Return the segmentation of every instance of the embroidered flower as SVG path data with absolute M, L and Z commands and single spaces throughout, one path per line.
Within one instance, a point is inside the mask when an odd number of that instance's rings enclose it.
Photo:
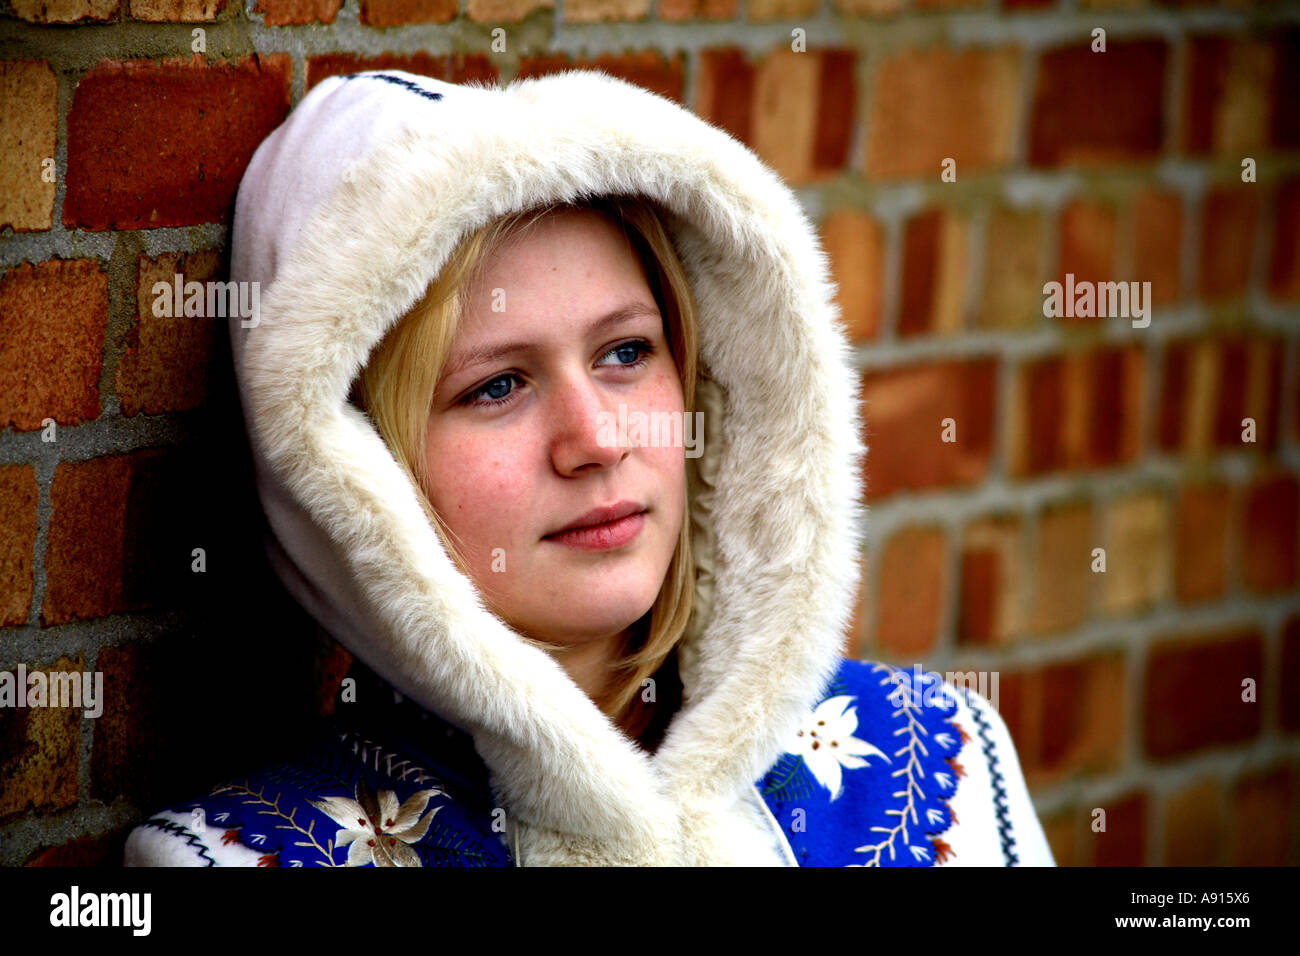
M 444 794 L 437 788 L 418 791 L 399 806 L 395 792 L 381 789 L 377 796 L 364 780 L 359 780 L 356 787 L 356 801 L 341 797 L 328 797 L 310 803 L 341 826 L 335 838 L 336 847 L 349 845 L 347 866 L 363 866 L 371 862 L 376 867 L 407 866 L 422 866 L 420 858 L 409 846 L 424 837 L 433 818 L 442 807 L 437 807 L 424 816 L 424 811 L 431 797 Z
M 842 768 L 855 769 L 866 766 L 865 756 L 879 756 L 889 763 L 889 758 L 880 750 L 866 741 L 853 736 L 858 726 L 856 707 L 849 706 L 856 699 L 851 696 L 836 696 L 823 701 L 804 721 L 796 736 L 794 746 L 789 752 L 803 758 L 814 778 L 831 792 L 831 801 L 837 799 L 842 791 Z

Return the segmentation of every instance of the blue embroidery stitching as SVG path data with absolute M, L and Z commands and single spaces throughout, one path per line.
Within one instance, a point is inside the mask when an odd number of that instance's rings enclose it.
M 998 817 L 998 827 L 1004 858 L 1008 867 L 1019 865 L 1018 854 L 1014 851 L 1015 843 L 1010 831 L 1009 810 L 1003 775 L 999 768 L 999 762 L 990 735 L 991 727 L 980 710 L 974 703 L 968 688 L 963 690 L 966 701 L 977 724 L 982 743 L 982 748 L 988 764 L 994 791 L 994 799 L 995 811 Z

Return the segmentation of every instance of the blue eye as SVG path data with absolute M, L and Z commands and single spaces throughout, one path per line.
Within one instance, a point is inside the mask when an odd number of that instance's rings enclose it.
M 462 404 L 473 407 L 485 407 L 502 406 L 513 401 L 514 388 L 506 388 L 505 383 L 522 381 L 517 373 L 506 373 L 490 380 L 480 387 L 472 391 L 462 400 Z M 655 348 L 649 341 L 637 339 L 614 346 L 603 358 L 617 354 L 625 360 L 614 364 L 620 368 L 640 368 L 646 364 L 646 357 L 654 353 Z

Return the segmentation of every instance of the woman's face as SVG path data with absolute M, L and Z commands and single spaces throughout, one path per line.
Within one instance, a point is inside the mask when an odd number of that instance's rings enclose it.
M 468 292 L 466 311 L 437 386 L 428 421 L 427 458 L 430 503 L 452 533 L 481 593 L 495 612 L 517 630 L 537 640 L 572 646 L 618 635 L 650 610 L 665 578 L 683 522 L 685 501 L 684 448 L 658 447 L 630 426 L 618 434 L 620 404 L 630 424 L 638 413 L 683 413 L 683 388 L 665 337 L 663 321 L 641 266 L 621 230 L 596 212 L 565 210 L 548 215 L 492 258 Z M 612 505 L 637 515 L 584 532 L 556 535 L 570 525 L 598 523 L 587 515 Z

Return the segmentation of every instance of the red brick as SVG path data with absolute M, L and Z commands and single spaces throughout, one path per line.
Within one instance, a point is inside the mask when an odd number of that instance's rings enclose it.
M 1282 182 L 1275 195 L 1274 208 L 1274 224 L 1268 278 L 1268 290 L 1271 297 L 1288 302 L 1300 302 L 1300 177 L 1293 177 Z
M 790 20 L 816 15 L 820 0 L 748 0 L 746 7 L 746 17 L 751 21 Z
M 1174 590 L 1179 601 L 1186 603 L 1201 602 L 1221 597 L 1227 592 L 1227 545 L 1232 487 L 1222 482 L 1205 482 L 1183 486 L 1176 501 Z
M 1233 827 L 1230 865 L 1238 867 L 1271 866 L 1286 866 L 1290 863 L 1288 850 L 1294 834 L 1294 815 L 1290 812 L 1295 787 L 1291 774 L 1282 766 L 1270 771 L 1246 775 L 1238 781 L 1231 798 Z
M 0 468 L 0 626 L 9 627 L 26 623 L 32 599 L 34 576 L 34 544 L 37 527 L 37 503 L 39 495 L 33 465 L 22 464 Z
M 187 465 L 180 452 L 145 451 L 57 465 L 50 489 L 51 513 L 45 563 L 47 583 L 40 623 L 45 626 L 153 606 L 164 600 L 181 601 L 189 582 L 196 577 L 191 571 L 192 548 L 207 544 L 213 533 L 200 527 L 205 515 L 193 511 L 192 503 L 206 477 L 192 463 Z
M 855 55 L 852 51 L 828 50 L 797 52 L 780 47 L 760 61 L 755 74 L 751 126 L 754 151 L 790 184 L 812 182 L 840 174 L 846 163 L 856 107 Z
M 936 645 L 941 621 L 943 596 L 946 590 L 946 536 L 941 528 L 918 527 L 904 529 L 891 536 L 882 549 L 880 558 L 875 647 L 898 659 L 920 659 L 932 652 Z
M 903 0 L 832 0 L 832 8 L 839 14 L 846 17 L 873 16 L 892 16 L 898 14 L 903 9 Z
M 951 210 L 936 206 L 926 210 L 907 221 L 904 232 L 900 311 L 898 321 L 898 336 L 905 337 L 928 333 L 955 333 L 962 327 L 968 256 L 968 227 L 965 221 Z
M 1025 573 L 1022 563 L 1022 533 L 1020 518 L 1012 513 L 982 519 L 970 525 L 964 533 L 961 552 L 956 639 L 958 643 L 984 646 L 1005 644 L 1023 630 L 1021 610 Z
M 0 822 L 29 810 L 46 812 L 75 806 L 78 798 L 78 775 L 82 710 L 70 707 L 6 707 L 0 708 Z M 62 657 L 50 665 L 26 661 L 27 671 L 85 671 L 84 658 L 79 655 L 75 658 Z
M 1086 815 L 1075 805 L 1046 814 L 1038 814 L 1055 863 L 1059 867 L 1084 865 L 1079 858 L 1081 821 Z
M 17 233 L 51 229 L 56 185 L 55 176 L 46 181 L 45 172 L 47 159 L 52 164 L 56 156 L 56 136 L 58 121 L 57 80 L 49 64 L 42 60 L 15 60 L 0 63 L 0 229 L 10 225 Z
M 701 51 L 699 56 L 696 101 L 696 112 L 702 118 L 726 131 L 738 140 L 752 146 L 755 69 L 748 61 L 744 52 L 738 49 L 713 49 Z
M 1219 866 L 1223 826 L 1222 799 L 1218 782 L 1212 778 L 1205 778 L 1172 793 L 1166 798 L 1164 808 L 1164 858 L 1160 863 L 1164 866 Z
M 1165 121 L 1163 106 L 1164 77 L 1169 48 L 1163 40 L 1108 40 L 1105 53 L 1093 53 L 1089 43 L 1050 50 L 1040 57 L 1031 116 L 1028 161 L 1033 166 L 1048 166 L 1122 163 L 1153 159 L 1159 154 Z
M 1275 62 L 1277 66 L 1275 73 L 1271 98 L 1272 108 L 1270 127 L 1270 144 L 1276 150 L 1300 150 L 1300 29 L 1292 26 L 1278 32 L 1273 40 L 1276 45 Z
M 118 11 L 119 0 L 11 0 L 11 7 L 15 15 L 27 21 L 38 23 L 72 23 L 86 21 L 105 21 L 115 19 Z
M 1052 9 L 1056 6 L 1056 0 L 1000 0 L 999 5 L 1001 9 L 1011 11 L 1042 11 Z
M 1239 333 L 1201 336 L 1169 342 L 1164 361 L 1164 382 L 1159 412 L 1159 442 L 1163 449 L 1206 458 L 1215 449 L 1272 451 L 1277 445 L 1282 383 L 1282 342 L 1277 336 Z M 1256 426 L 1254 446 L 1243 443 L 1243 419 L 1253 418 Z
M 1064 355 L 1051 355 L 1029 361 L 1016 369 L 1007 435 L 1009 446 L 1008 470 L 1014 477 L 1026 477 L 1066 469 L 1110 467 L 1134 460 L 1138 453 L 1141 412 L 1143 402 L 1145 363 L 1141 349 L 1131 346 L 1076 350 Z
M 333 24 L 343 0 L 257 0 L 252 12 L 263 14 L 265 25 L 276 26 L 317 23 Z
M 567 0 L 564 9 L 563 18 L 566 23 L 592 23 L 614 21 L 642 20 L 648 16 L 650 8 L 650 0 Z
M 1300 539 L 1300 485 L 1294 475 L 1283 472 L 1255 483 L 1246 491 L 1243 517 L 1242 542 L 1242 569 L 1243 583 L 1250 592 L 1267 593 L 1283 591 L 1295 586 L 1297 579 L 1297 543 Z
M 102 61 L 79 81 L 68 116 L 67 185 L 62 219 L 65 227 L 96 230 L 151 228 L 229 221 L 239 181 L 256 147 L 288 115 L 291 62 L 287 53 L 245 57 L 234 64 L 205 62 L 202 56 L 164 61 Z
M 220 263 L 218 251 L 210 250 L 186 255 L 164 254 L 155 261 L 144 255 L 137 256 L 137 307 L 135 320 L 128 334 L 126 351 L 118 368 L 115 386 L 123 415 L 151 414 L 192 409 L 202 403 L 207 393 L 207 371 L 218 323 L 224 332 L 226 319 L 207 316 L 158 317 L 153 314 L 153 286 L 160 281 L 172 287 L 176 273 L 182 275 L 182 282 L 216 279 Z
M 1237 158 L 1266 148 L 1270 110 L 1269 102 L 1271 82 L 1277 66 L 1274 60 L 1276 48 L 1270 41 L 1240 37 L 1202 35 L 1189 37 L 1187 56 L 1187 94 L 1185 98 L 1185 151 L 1192 155 L 1220 154 Z
M 94 260 L 79 259 L 20 264 L 0 275 L 0 428 L 12 425 L 23 432 L 38 429 L 47 417 L 62 425 L 75 425 L 98 416 L 100 376 L 108 306 L 107 277 Z
M 1101 609 L 1107 613 L 1139 613 L 1162 603 L 1168 592 L 1171 558 L 1169 546 L 1171 536 L 1168 500 L 1162 489 L 1124 494 L 1108 502 L 1105 509 L 1106 573 L 1101 576 Z
M 1281 692 L 1280 723 L 1283 732 L 1293 734 L 1300 733 L 1300 616 L 1293 616 L 1285 622 L 1282 632 L 1281 672 L 1280 687 Z
M 876 69 L 867 130 L 866 175 L 872 179 L 923 177 L 939 181 L 944 159 L 955 159 L 958 181 L 973 173 L 1005 167 L 1012 159 L 1020 78 L 1019 51 L 1014 47 L 954 51 L 938 47 L 931 49 L 909 50 L 890 55 Z
M 1148 757 L 1160 759 L 1177 757 L 1213 747 L 1247 743 L 1257 737 L 1261 728 L 1261 702 L 1243 702 L 1243 679 L 1256 680 L 1257 694 L 1263 678 L 1263 650 L 1260 633 L 1249 629 L 1220 635 L 1162 640 L 1151 646 L 1146 664 L 1143 721 L 1143 748 Z
M 981 328 L 1026 328 L 1043 320 L 1043 289 L 1046 272 L 1046 230 L 1043 214 L 1037 209 L 1026 210 L 998 207 L 990 214 L 985 232 L 985 260 L 983 264 L 983 299 L 975 323 Z
M 1073 274 L 1076 288 L 1081 282 L 1101 282 L 1114 280 L 1116 228 L 1116 213 L 1109 205 L 1088 200 L 1074 200 L 1062 210 L 1060 221 L 1060 241 L 1057 271 L 1053 279 L 1064 284 L 1067 274 Z M 1080 318 L 1066 316 L 1061 321 L 1099 322 L 1100 317 Z
M 874 340 L 880 335 L 885 238 L 880 224 L 866 213 L 845 209 L 835 211 L 826 217 L 821 226 L 822 240 L 831 262 L 831 268 L 837 291 L 837 303 L 850 340 L 856 342 Z
M 1183 221 L 1181 196 L 1174 192 L 1153 188 L 1143 188 L 1135 197 L 1131 212 L 1135 237 L 1135 246 L 1132 275 L 1127 277 L 1128 281 L 1151 282 L 1151 304 L 1156 306 L 1174 303 L 1179 300 L 1181 247 Z
M 488 24 L 494 26 L 504 23 L 520 23 L 536 11 L 547 10 L 554 14 L 555 5 L 553 0 L 466 0 L 464 16 L 472 22 Z
M 124 829 L 104 836 L 81 836 L 62 844 L 37 851 L 23 865 L 29 867 L 79 867 L 116 868 L 120 866 L 128 833 Z
M 872 452 L 864 464 L 866 497 L 879 498 L 902 489 L 920 490 L 942 486 L 979 483 L 987 474 L 992 447 L 997 371 L 995 357 L 899 367 L 866 373 L 863 380 L 865 439 Z M 956 441 L 942 441 L 945 418 L 954 419 Z
M 659 19 L 670 22 L 681 22 L 691 20 L 732 20 L 736 14 L 736 0 L 661 0 L 659 7 Z
M 1259 206 L 1255 184 L 1242 184 L 1222 186 L 1209 190 L 1205 197 L 1202 211 L 1199 294 L 1208 301 L 1243 294 L 1248 280 Z
M 346 53 L 331 54 L 309 57 L 306 62 L 305 88 L 309 90 L 326 77 L 375 70 L 397 70 L 431 77 L 453 83 L 462 84 L 480 80 L 492 84 L 499 84 L 499 69 L 483 54 L 453 54 L 434 56 L 422 51 L 408 55 L 401 55 L 388 53 L 367 57 Z
M 516 75 L 518 79 L 540 76 L 572 69 L 598 69 L 679 103 L 683 103 L 684 77 L 684 57 L 679 53 L 667 58 L 657 50 L 647 50 L 636 53 L 599 55 L 594 58 L 572 60 L 566 53 L 524 58 Z
M 398 26 L 413 23 L 445 23 L 454 20 L 458 12 L 458 0 L 361 0 L 359 18 L 361 23 L 376 27 Z
M 1099 832 L 1089 831 L 1092 837 L 1092 866 L 1139 867 L 1146 863 L 1146 833 L 1147 799 L 1145 794 L 1140 792 L 1106 800 L 1100 807 L 1105 810 L 1106 830 Z
M 225 0 L 129 0 L 129 18 L 153 22 L 211 22 L 216 20 L 218 14 L 225 6 Z
M 1000 682 L 1000 711 L 1012 736 L 1029 788 L 1052 785 L 1075 775 L 1106 771 L 1117 767 L 1121 757 L 1127 699 L 1122 655 L 1108 653 L 1012 674 L 1003 673 Z
M 1045 636 L 1068 631 L 1080 625 L 1085 617 L 1094 577 L 1091 551 L 1096 545 L 1093 540 L 1091 508 L 1085 503 L 1064 501 L 1052 503 L 1044 507 L 1038 517 L 1035 543 L 1032 551 L 1033 593 L 1030 626 L 1033 635 Z

